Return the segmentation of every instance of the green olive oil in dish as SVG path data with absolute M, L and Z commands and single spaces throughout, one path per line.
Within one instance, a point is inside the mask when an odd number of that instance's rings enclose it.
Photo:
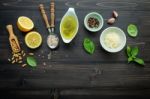
M 76 33 L 77 27 L 76 29 L 77 23 L 75 17 L 73 16 L 67 15 L 69 16 L 66 16 L 62 22 L 61 31 L 62 31 L 61 35 L 66 39 L 71 39 Z
M 75 12 L 74 8 L 69 8 L 68 10 L 62 19 L 60 25 L 60 34 L 62 38 L 64 43 L 70 43 L 76 35 L 78 31 L 79 25 L 78 19 Z

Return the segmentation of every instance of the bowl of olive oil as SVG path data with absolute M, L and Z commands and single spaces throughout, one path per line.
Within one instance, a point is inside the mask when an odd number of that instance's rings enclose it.
M 76 14 L 74 8 L 69 8 L 65 15 L 63 17 L 60 24 L 60 34 L 64 43 L 70 43 L 75 37 L 78 31 L 79 25 L 78 19 Z

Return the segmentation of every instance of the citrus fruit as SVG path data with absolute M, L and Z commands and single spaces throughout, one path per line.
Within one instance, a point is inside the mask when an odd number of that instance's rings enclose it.
M 32 49 L 38 48 L 41 44 L 42 42 L 42 37 L 41 36 L 38 32 L 32 31 L 30 32 L 27 34 L 26 34 L 25 38 L 25 42 L 28 47 Z
M 131 37 L 136 37 L 138 33 L 138 31 L 137 26 L 133 24 L 129 24 L 127 29 L 128 33 Z
M 20 31 L 24 32 L 28 32 L 34 28 L 34 23 L 33 22 L 30 18 L 23 16 L 21 16 L 18 18 L 17 25 L 20 30 Z

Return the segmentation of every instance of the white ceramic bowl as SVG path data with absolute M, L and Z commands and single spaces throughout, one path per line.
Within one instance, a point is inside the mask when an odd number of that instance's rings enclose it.
M 84 19 L 84 25 L 86 28 L 88 30 L 92 32 L 96 32 L 100 30 L 103 26 L 104 23 L 103 18 L 99 13 L 95 12 L 90 12 L 92 13 L 87 14 Z M 97 28 L 92 28 L 88 26 L 88 20 L 90 17 L 95 18 L 99 21 L 100 24 L 99 25 Z
M 117 27 L 109 27 L 107 28 L 101 33 L 100 38 L 100 43 L 102 47 L 103 49 L 104 47 L 104 51 L 105 50 L 112 53 L 119 52 L 120 51 L 125 47 L 126 43 L 126 36 L 124 32 L 122 32 L 124 31 Z M 104 41 L 104 39 L 106 35 L 106 34 L 110 33 L 114 33 L 113 32 L 117 33 L 120 38 L 120 45 L 116 48 L 110 48 L 107 46 L 106 45 Z

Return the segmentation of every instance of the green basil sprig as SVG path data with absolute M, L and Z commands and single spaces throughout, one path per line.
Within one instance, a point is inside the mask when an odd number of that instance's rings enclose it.
M 145 65 L 144 60 L 140 58 L 137 57 L 137 56 L 139 52 L 139 48 L 137 47 L 133 47 L 127 46 L 127 50 L 126 50 L 128 58 L 128 63 L 133 62 L 135 62 L 141 65 Z

